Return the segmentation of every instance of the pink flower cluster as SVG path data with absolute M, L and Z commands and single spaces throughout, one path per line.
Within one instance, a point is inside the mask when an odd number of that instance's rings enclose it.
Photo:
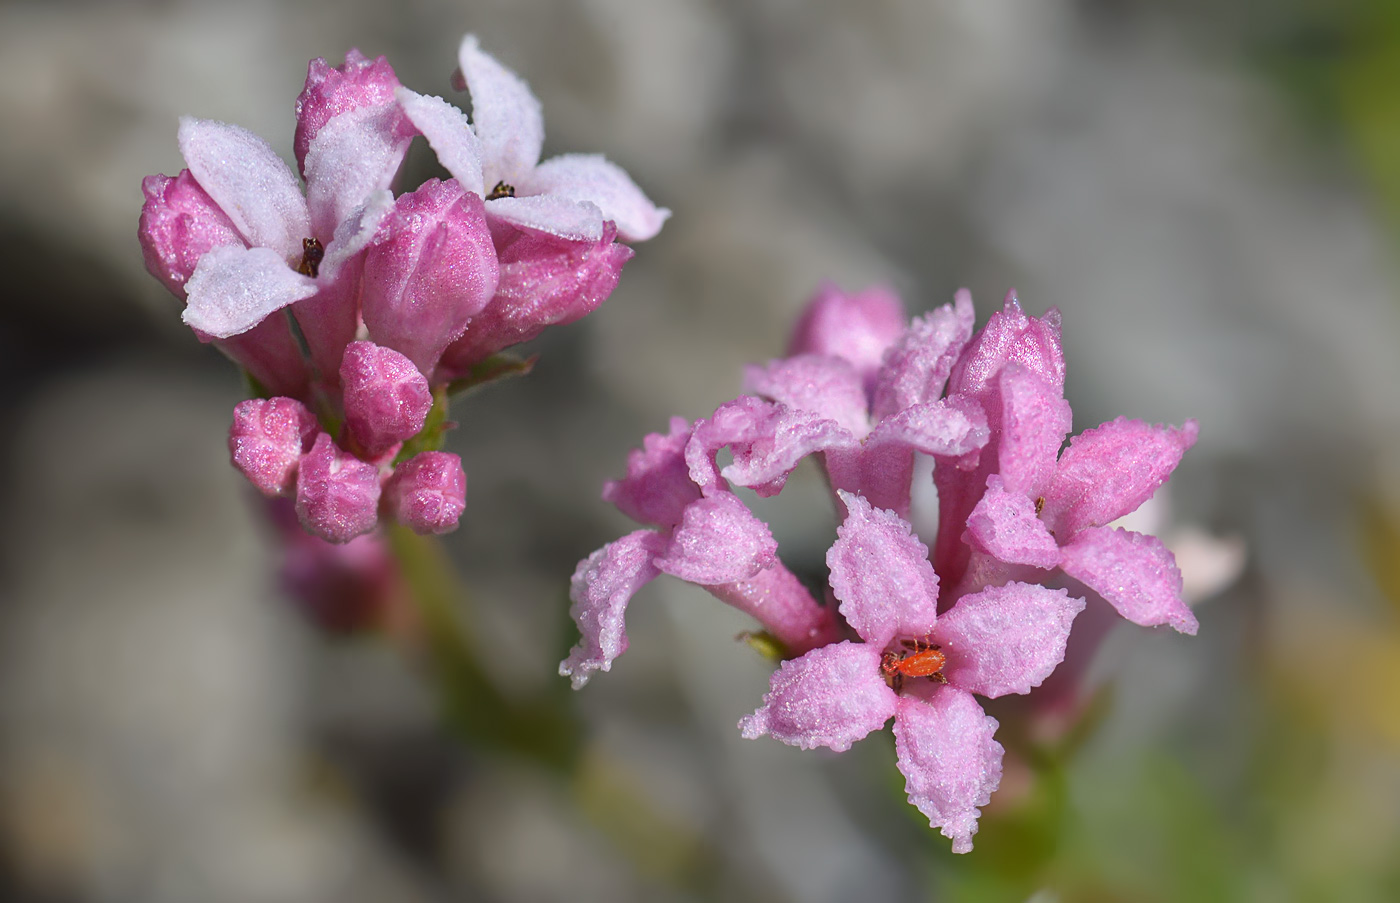
M 571 611 L 583 637 L 560 668 L 578 688 L 625 650 L 624 609 L 638 588 L 663 572 L 696 584 L 759 620 L 788 652 L 759 709 L 739 723 L 746 738 L 769 734 L 790 745 L 842 750 L 893 718 L 897 757 L 910 801 L 963 852 L 970 851 L 980 812 L 1001 780 L 1003 749 L 993 736 L 998 725 L 974 698 L 1029 693 L 1062 661 L 1073 620 L 1089 599 L 1103 599 L 1131 622 L 1196 633 L 1173 556 L 1156 538 L 1113 528 L 1109 523 L 1134 510 L 1165 482 L 1197 435 L 1195 422 L 1172 429 L 1119 418 L 1064 442 L 1071 428 L 1058 311 L 1028 317 L 1013 294 L 976 334 L 970 294 L 907 324 L 898 299 L 881 290 L 848 297 L 828 287 L 812 301 L 798 325 L 787 357 L 748 370 L 745 394 L 692 425 L 678 418 L 629 456 L 627 477 L 607 484 L 602 497 L 648 526 L 609 544 L 581 563 L 573 579 Z M 836 611 L 817 600 L 777 559 L 775 539 L 730 487 L 747 486 L 763 497 L 777 494 L 799 460 L 816 454 L 843 519 L 826 559 Z M 940 525 L 931 554 L 908 521 L 915 451 L 934 457 Z M 716 454 L 727 446 L 733 461 L 721 468 Z
M 265 395 L 237 406 L 229 442 L 233 462 L 265 495 L 292 497 L 304 529 L 331 542 L 344 543 L 373 529 L 382 516 L 437 534 L 455 528 L 465 505 L 465 475 L 458 456 L 436 450 L 400 453 L 424 428 L 436 394 L 499 351 L 589 313 L 608 297 L 632 251 L 620 241 L 642 241 L 656 235 L 670 211 L 655 207 L 623 171 L 598 155 L 566 155 L 539 163 L 544 133 L 540 105 L 524 82 L 481 49 L 469 34 L 458 51 L 461 81 L 472 97 L 472 120 L 440 98 L 420 96 L 400 85 L 389 62 L 350 51 L 341 67 L 313 60 L 296 107 L 295 155 L 301 181 L 264 140 L 234 125 L 183 117 L 177 138 L 188 169 L 145 179 L 140 237 L 148 270 L 186 303 L 183 318 L 203 341 L 211 341 L 245 369 Z M 413 137 L 423 134 L 453 177 L 396 196 L 390 189 Z

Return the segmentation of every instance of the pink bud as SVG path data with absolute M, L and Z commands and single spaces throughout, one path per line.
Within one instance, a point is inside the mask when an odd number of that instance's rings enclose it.
M 304 162 L 309 147 L 317 132 L 334 116 L 361 108 L 395 103 L 394 91 L 400 84 L 393 69 L 383 55 L 371 61 L 354 48 L 347 53 L 343 66 L 332 67 L 322 57 L 309 62 L 305 86 L 295 105 L 297 124 L 294 139 L 294 152 L 300 169 L 304 170 Z M 411 134 L 411 127 L 404 116 L 405 129 Z
M 788 356 L 806 353 L 837 356 L 850 362 L 868 384 L 880 366 L 885 350 L 893 344 L 904 331 L 906 324 L 901 302 L 892 291 L 882 288 L 874 288 L 850 297 L 828 282 L 820 288 L 808 304 L 795 327 L 788 349 Z
M 456 454 L 434 451 L 420 453 L 397 467 L 385 485 L 385 506 L 395 519 L 421 534 L 433 533 L 440 534 L 455 530 L 466 503 L 466 476 L 460 459 Z
M 373 529 L 377 522 L 377 508 L 380 492 L 378 468 L 340 450 L 326 432 L 316 436 L 314 447 L 300 461 L 296 481 L 296 511 L 301 524 L 308 532 L 334 543 L 344 543 Z
M 469 320 L 485 306 L 496 290 L 499 274 L 496 254 L 485 219 L 482 198 L 464 190 L 454 179 L 443 182 L 433 179 L 411 194 L 401 195 L 380 228 L 379 239 L 366 252 L 361 312 L 372 341 L 404 353 L 426 375 L 431 374 L 447 345 L 461 335 Z
M 408 358 L 396 351 L 365 341 L 357 341 L 347 345 L 340 367 L 340 377 L 343 388 L 347 430 L 366 457 L 377 459 L 399 443 L 418 433 L 422 428 L 432 404 L 432 397 L 427 380 Z
M 294 489 L 298 463 L 318 431 L 317 419 L 302 403 L 292 398 L 277 397 L 269 399 L 248 399 L 235 407 L 228 443 L 232 462 L 265 496 L 289 495 Z
M 216 246 L 244 244 L 232 222 L 196 181 L 188 170 L 183 170 L 175 177 L 156 175 L 146 177 L 141 184 L 145 199 L 140 217 L 138 233 L 148 271 L 178 297 L 185 298 L 184 285 L 204 254 Z
M 458 374 L 497 351 L 537 337 L 547 326 L 570 323 L 593 311 L 611 294 L 618 281 L 622 267 L 634 254 L 629 247 L 616 243 L 616 225 L 606 221 L 600 242 L 570 241 L 541 233 L 505 227 L 496 228 L 496 246 L 500 264 L 500 279 L 494 296 L 482 312 L 473 318 L 466 331 L 443 355 L 444 368 Z

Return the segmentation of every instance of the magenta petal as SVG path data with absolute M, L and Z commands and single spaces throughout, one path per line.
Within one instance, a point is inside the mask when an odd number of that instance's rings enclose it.
M 186 284 L 188 303 L 182 315 L 184 322 L 200 332 L 219 338 L 226 338 L 248 331 L 274 312 L 318 293 L 315 281 L 289 268 L 278 253 L 267 248 L 226 245 L 213 249 L 203 256 Z
M 464 113 L 440 97 L 420 95 L 406 88 L 399 88 L 396 93 L 399 104 L 410 121 L 425 137 L 443 167 L 467 190 L 484 197 L 487 191 L 483 181 L 480 144 Z
M 664 222 L 671 214 L 671 210 L 656 207 L 624 171 L 598 154 L 564 154 L 543 162 L 516 187 L 520 193 L 532 195 L 543 194 L 581 202 L 590 202 L 599 208 L 604 219 L 615 222 L 619 236 L 623 241 L 632 242 L 648 240 L 658 234 Z
M 765 366 L 748 366 L 745 371 L 745 391 L 771 399 L 793 409 L 811 412 L 834 421 L 857 437 L 864 437 L 870 430 L 865 393 L 861 376 L 852 364 L 840 357 L 805 354 L 771 361 Z
M 1063 659 L 1073 619 L 1086 606 L 1083 599 L 1070 597 L 1066 589 L 1051 590 L 1043 586 L 1023 583 L 1011 583 L 962 597 L 950 610 L 941 615 L 933 635 L 948 660 L 943 672 L 952 686 L 992 698 L 1012 693 L 1024 694 L 1041 684 Z
M 460 457 L 454 454 L 438 451 L 425 451 L 417 454 L 397 466 L 383 488 L 383 503 L 393 518 L 420 534 L 444 534 L 455 530 L 466 505 L 466 476 Z
M 768 734 L 787 744 L 805 749 L 824 746 L 841 753 L 874 730 L 878 730 L 895 712 L 899 698 L 888 688 L 880 671 L 881 650 L 872 645 L 847 641 L 811 650 L 799 658 L 783 661 L 779 670 L 773 673 L 761 707 L 738 723 L 742 735 L 749 740 Z
M 743 486 L 754 488 L 762 496 L 771 496 L 780 491 L 790 473 L 805 455 L 829 449 L 850 449 L 858 446 L 858 440 L 836 423 L 809 412 L 794 410 L 749 396 L 743 396 L 720 406 L 710 418 L 698 422 L 686 449 L 686 457 L 692 480 L 705 491 L 720 485 L 720 472 L 715 463 L 715 454 L 726 445 L 732 448 L 734 462 L 723 470 L 723 477 Z
M 305 161 L 307 204 L 311 221 L 311 234 L 329 244 L 339 224 L 365 203 L 371 194 L 388 189 L 405 156 L 412 134 L 398 104 L 392 103 L 358 109 L 338 115 L 324 125 L 311 143 Z
M 622 512 L 640 523 L 661 526 L 671 526 L 680 523 L 686 507 L 700 498 L 700 490 L 690 478 L 684 455 L 685 446 L 691 434 L 690 424 L 684 418 L 672 417 L 668 434 L 651 433 L 645 436 L 642 449 L 633 449 L 628 456 L 626 478 L 605 483 L 602 498 L 612 503 Z
M 186 282 L 195 269 L 201 257 L 214 247 L 226 245 L 242 246 L 244 242 L 231 221 L 200 186 L 188 170 L 183 170 L 175 177 L 152 175 L 143 180 L 142 189 L 145 196 L 139 223 L 139 234 L 147 270 L 178 297 L 184 298 Z
M 981 806 L 986 806 L 1001 780 L 1003 748 L 993 737 L 999 723 L 987 715 L 969 692 L 945 686 L 935 691 L 929 699 L 901 698 L 894 722 L 898 768 L 906 779 L 906 792 L 911 803 L 951 840 L 953 853 L 970 853 Z
M 898 342 L 887 352 L 874 391 L 872 414 L 877 421 L 913 405 L 935 400 L 941 396 L 955 362 L 971 335 L 975 317 L 970 294 L 965 288 L 956 294 L 955 301 L 913 321 Z
M 414 436 L 422 429 L 433 400 L 427 380 L 410 359 L 398 352 L 366 341 L 355 341 L 346 346 L 339 371 L 343 394 L 347 431 L 366 458 L 378 458 L 400 443 Z
M 365 254 L 362 316 L 373 342 L 403 352 L 426 376 L 431 374 L 445 348 L 463 332 L 469 320 L 490 301 L 498 281 L 497 258 L 485 220 L 482 200 L 453 181 L 430 180 L 414 192 L 399 197 L 394 210 L 379 229 L 379 236 Z
M 1077 579 L 1106 599 L 1126 619 L 1142 626 L 1170 625 L 1183 634 L 1196 635 L 1199 623 L 1182 598 L 1182 579 L 1173 555 L 1157 538 L 1124 530 L 1104 527 L 1092 527 L 1082 531 L 1071 544 L 1064 547 L 1061 567 L 1066 574 Z
M 876 287 L 849 297 L 833 284 L 827 283 L 822 286 L 808 303 L 795 328 L 788 349 L 788 355 L 812 354 L 841 357 L 852 365 L 868 388 L 873 381 L 886 351 L 904 331 L 906 326 L 902 303 L 891 290 Z
M 302 403 L 292 398 L 277 397 L 269 399 L 248 399 L 236 405 L 228 440 L 231 462 L 263 494 L 270 497 L 290 494 L 294 490 L 298 462 L 311 444 L 319 429 L 316 418 Z
M 1028 317 L 1022 309 L 1014 291 L 1007 295 L 1002 311 L 992 315 L 984 327 L 971 341 L 953 369 L 949 382 L 949 393 L 981 395 L 995 386 L 995 379 L 1008 362 L 1015 361 L 1058 390 L 1064 386 L 1065 371 L 1060 334 L 1061 320 L 1059 311 L 1051 307 L 1042 318 Z
M 571 241 L 598 242 L 603 235 L 604 218 L 600 209 L 594 203 L 547 195 L 535 195 L 526 197 L 502 197 L 486 202 L 486 213 L 495 220 L 500 220 L 518 227 L 543 233 Z
M 1137 509 L 1169 478 L 1185 451 L 1195 443 L 1198 433 L 1197 423 L 1190 419 L 1180 428 L 1149 425 L 1143 422 L 1120 417 L 1074 437 L 1062 455 L 1045 497 L 1044 518 L 1061 541 L 1069 540 L 1086 527 L 1101 526 Z
M 297 99 L 295 107 L 297 122 L 294 140 L 294 150 L 298 165 L 305 173 L 304 162 L 313 139 L 324 125 L 337 115 L 362 108 L 379 106 L 394 102 L 399 80 L 384 55 L 370 60 L 353 48 L 346 55 L 344 65 L 332 67 L 323 58 L 314 59 L 309 64 L 304 88 Z
M 580 563 L 572 579 L 570 613 L 582 636 L 558 670 L 561 675 L 570 677 L 575 690 L 586 684 L 595 671 L 608 671 L 613 660 L 628 648 L 624 617 L 627 605 L 636 591 L 660 573 L 653 563 L 654 558 L 664 550 L 666 539 L 663 535 L 651 530 L 639 530 L 608 544 Z
M 179 146 L 191 172 L 200 185 L 229 218 L 250 245 L 273 249 L 285 261 L 301 258 L 303 238 L 311 236 L 307 206 L 296 177 L 265 141 L 246 129 L 210 120 L 181 117 L 178 135 Z
M 300 459 L 296 483 L 296 510 L 299 520 L 307 531 L 331 543 L 344 543 L 373 529 L 378 519 L 377 509 L 381 490 L 378 468 L 338 449 L 328 434 L 323 432 L 318 435 L 311 450 Z
M 986 444 L 989 434 L 985 416 L 977 405 L 966 404 L 959 398 L 934 401 L 912 405 L 881 421 L 865 442 L 866 448 L 870 449 L 885 445 L 899 445 L 931 455 L 959 457 L 977 450 Z
M 842 491 L 838 493 L 847 509 L 846 519 L 838 529 L 838 538 L 826 555 L 833 593 L 840 602 L 840 612 L 862 638 L 881 649 L 896 636 L 918 638 L 927 636 L 933 630 L 937 615 L 938 578 L 928 559 L 928 549 L 913 533 L 909 523 L 890 511 L 874 508 L 862 497 Z
M 485 184 L 489 187 L 500 181 L 513 185 L 538 163 L 543 142 L 544 127 L 540 104 L 524 81 L 481 49 L 475 35 L 468 33 L 460 44 L 458 54 L 459 66 L 472 100 L 472 122 L 481 143 Z
M 967 520 L 967 534 L 975 545 L 992 556 L 1006 563 L 1031 565 L 1046 569 L 1055 567 L 1060 562 L 1060 549 L 1055 539 L 1036 514 L 1034 501 L 1022 493 L 1006 492 L 999 476 L 993 475 L 988 480 L 988 489 Z
M 999 473 L 1007 491 L 1036 498 L 1045 492 L 1055 472 L 1059 450 L 1071 428 L 1071 410 L 1060 389 L 1049 384 L 1029 370 L 1013 361 L 1007 364 L 1000 376 L 1002 403 L 1001 434 L 998 450 Z
M 721 492 L 694 502 L 685 508 L 680 525 L 673 531 L 665 553 L 654 562 L 662 572 L 699 585 L 716 585 L 746 580 L 775 561 L 777 545 L 767 525 L 757 518 L 737 496 Z
M 495 352 L 537 337 L 547 326 L 571 323 L 591 312 L 610 296 L 618 281 L 622 267 L 634 255 L 631 249 L 615 242 L 615 228 L 605 223 L 602 236 L 597 243 L 567 241 L 553 236 L 509 227 L 509 238 L 497 237 L 496 247 L 500 268 L 499 284 L 489 304 L 471 320 L 465 333 L 443 353 L 443 367 L 450 372 L 462 372 Z

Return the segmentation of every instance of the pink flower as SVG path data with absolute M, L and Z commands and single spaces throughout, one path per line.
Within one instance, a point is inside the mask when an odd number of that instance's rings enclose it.
M 544 131 L 540 104 L 523 80 L 480 49 L 475 35 L 468 34 L 459 47 L 460 70 L 472 101 L 472 123 L 458 110 L 438 97 L 420 95 L 401 87 L 396 94 L 407 116 L 428 140 L 443 166 L 468 190 L 486 199 L 486 214 L 493 220 L 570 240 L 596 243 L 602 239 L 604 221 L 613 221 L 622 241 L 643 241 L 657 234 L 670 211 L 654 206 L 624 171 L 599 155 L 567 154 L 540 163 Z
M 840 752 L 893 717 L 898 767 L 905 777 L 909 799 L 953 844 L 953 852 L 970 852 L 980 811 L 1000 782 L 1003 749 L 992 737 L 998 723 L 983 712 L 972 693 L 993 698 L 1010 693 L 1027 693 L 1042 682 L 1063 658 L 1072 620 L 1086 605 L 1066 592 L 1026 583 L 1010 583 L 965 596 L 941 617 L 937 615 L 938 581 L 925 547 L 896 513 L 873 508 L 862 497 L 841 493 L 848 514 L 827 557 L 833 590 L 843 616 L 864 642 L 847 641 L 818 648 L 784 663 L 773 677 L 762 707 L 739 723 L 745 738 L 767 735 L 801 748 L 824 746 Z M 945 660 L 938 673 L 943 683 L 900 675 L 890 666 L 909 650 L 905 642 L 933 645 Z

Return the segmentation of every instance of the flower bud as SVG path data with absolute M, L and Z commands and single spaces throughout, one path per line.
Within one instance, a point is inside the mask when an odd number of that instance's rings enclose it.
M 873 288 L 851 297 L 829 283 L 822 286 L 808 304 L 795 327 L 788 349 L 788 356 L 809 353 L 841 357 L 854 365 L 868 386 L 879 368 L 885 351 L 904 331 L 906 324 L 901 302 L 889 289 Z
M 304 172 L 306 154 L 318 131 L 334 116 L 358 109 L 395 103 L 394 91 L 400 85 L 395 72 L 384 56 L 371 60 L 355 49 L 348 51 L 343 66 L 332 67 L 322 58 L 313 59 L 308 65 L 305 87 L 297 99 L 295 109 L 297 124 L 294 139 L 294 151 L 299 168 Z M 405 131 L 412 133 L 404 117 Z
M 377 509 L 380 493 L 378 468 L 340 450 L 326 432 L 316 436 L 314 447 L 300 461 L 296 481 L 296 512 L 302 525 L 308 532 L 334 543 L 344 543 L 373 529 L 377 522 Z
M 298 463 L 318 431 L 317 419 L 302 403 L 292 398 L 277 397 L 269 399 L 248 399 L 235 407 L 228 443 L 232 463 L 265 495 L 270 497 L 290 494 L 295 486 Z
M 415 435 L 422 429 L 433 400 L 427 380 L 408 358 L 396 351 L 363 340 L 347 345 L 340 368 L 347 428 L 358 450 L 371 459 L 381 457 L 396 445 Z
M 434 451 L 422 452 L 400 465 L 386 482 L 384 492 L 385 507 L 391 516 L 420 534 L 441 534 L 455 530 L 466 503 L 466 476 L 460 459 L 456 454 Z

